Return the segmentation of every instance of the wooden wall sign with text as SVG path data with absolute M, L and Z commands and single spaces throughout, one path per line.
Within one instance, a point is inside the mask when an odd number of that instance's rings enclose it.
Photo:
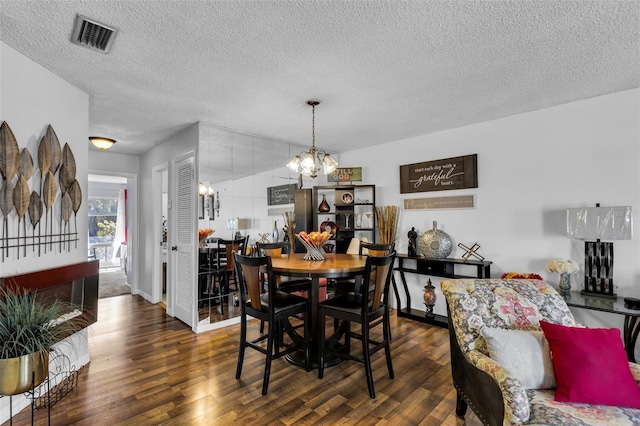
M 338 168 L 331 174 L 327 176 L 328 182 L 345 182 L 362 181 L 362 167 L 355 167 L 353 168 Z
M 268 205 L 270 206 L 275 205 L 290 204 L 294 203 L 294 199 L 295 191 L 297 188 L 297 184 L 286 184 L 267 188 L 268 194 Z
M 400 166 L 400 192 L 403 194 L 410 193 L 474 188 L 478 188 L 477 169 L 477 154 L 444 159 Z
M 421 198 L 407 199 L 403 199 L 403 206 L 404 210 L 422 210 L 445 209 L 461 209 L 474 208 L 474 195 L 462 195 L 464 196 L 440 197 Z

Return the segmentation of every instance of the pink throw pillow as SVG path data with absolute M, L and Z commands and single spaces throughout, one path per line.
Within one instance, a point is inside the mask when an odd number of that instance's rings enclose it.
M 625 407 L 640 409 L 640 389 L 633 378 L 618 329 L 588 328 L 571 327 L 540 321 L 543 332 L 550 345 L 556 383 L 555 401 Z

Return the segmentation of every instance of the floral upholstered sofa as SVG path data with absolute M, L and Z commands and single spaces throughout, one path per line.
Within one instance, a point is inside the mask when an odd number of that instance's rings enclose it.
M 492 332 L 509 333 L 513 330 L 522 330 L 527 332 L 516 331 L 515 335 L 542 336 L 540 321 L 567 326 L 575 326 L 575 320 L 564 300 L 553 288 L 542 280 L 522 279 L 455 279 L 441 281 L 441 289 L 446 298 L 450 328 L 452 376 L 458 396 L 456 414 L 464 416 L 468 404 L 485 425 L 525 424 L 530 425 L 640 425 L 640 409 L 611 406 L 556 401 L 555 383 L 528 388 L 524 379 L 514 378 L 506 362 L 500 363 L 490 356 L 489 348 L 494 349 Z M 515 350 L 515 363 L 518 368 L 529 365 L 529 347 L 514 341 L 503 346 L 508 350 Z M 538 337 L 540 357 L 549 356 L 550 373 L 545 366 L 539 377 L 541 383 L 554 375 L 547 339 Z M 631 374 L 629 378 L 634 391 L 640 382 L 640 365 L 629 363 Z M 625 367 L 627 362 L 625 356 L 622 362 Z M 534 358 L 533 363 L 543 362 Z

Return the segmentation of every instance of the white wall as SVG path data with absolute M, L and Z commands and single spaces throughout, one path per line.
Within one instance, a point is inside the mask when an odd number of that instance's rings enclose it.
M 192 151 L 197 151 L 198 143 L 198 125 L 194 124 L 181 131 L 158 146 L 148 151 L 140 157 L 139 180 L 140 195 L 139 200 L 139 231 L 138 236 L 141 249 L 138 254 L 138 292 L 146 299 L 155 303 L 152 296 L 153 284 L 153 260 L 154 250 L 150 249 L 160 242 L 161 232 L 161 226 L 156 227 L 153 219 L 157 214 L 154 205 L 154 199 L 152 179 L 154 167 L 165 164 Z M 174 176 L 169 168 L 169 182 L 173 182 Z M 171 272 L 167 270 L 168 277 Z M 170 229 L 173 224 L 169 223 Z
M 39 143 L 49 124 L 54 128 L 62 147 L 67 142 L 73 152 L 77 166 L 76 177 L 86 198 L 87 191 L 88 95 L 48 71 L 3 43 L 0 43 L 2 76 L 0 98 L 2 115 L 1 120 L 8 123 L 17 139 L 20 149 L 27 148 L 31 154 L 37 169 L 37 151 Z M 78 249 L 73 244 L 71 251 L 61 253 L 57 250 L 39 253 L 28 250 L 25 258 L 21 252 L 18 260 L 13 249 L 10 257 L 0 264 L 0 275 L 4 276 L 22 273 L 80 262 L 87 260 L 87 203 L 84 198 L 77 216 L 78 234 Z M 59 196 L 51 209 L 54 213 L 54 232 L 58 231 L 60 200 Z M 16 235 L 18 227 L 17 215 L 13 209 L 9 221 L 11 235 Z M 30 190 L 39 190 L 40 179 L 37 171 L 28 182 Z
M 473 194 L 476 198 L 476 208 L 465 210 L 402 211 L 398 233 L 398 252 L 407 252 L 407 233 L 413 225 L 420 234 L 431 228 L 432 221 L 437 220 L 439 228 L 450 234 L 456 243 L 481 243 L 481 254 L 493 262 L 491 276 L 496 277 L 507 271 L 539 273 L 552 284 L 556 285 L 560 277 L 545 270 L 548 259 L 559 257 L 570 257 L 582 264 L 585 243 L 568 239 L 564 234 L 564 208 L 603 205 L 632 205 L 637 226 L 640 203 L 640 174 L 639 89 L 634 89 L 599 97 L 450 130 L 341 154 L 341 167 L 363 166 L 366 183 L 377 184 L 377 205 L 402 205 L 402 199 Z M 399 165 L 478 153 L 478 189 L 400 195 L 399 190 Z M 615 241 L 614 282 L 618 285 L 617 294 L 637 297 L 640 289 L 640 237 L 636 230 L 633 241 Z M 573 310 L 577 317 L 587 323 L 620 327 L 623 317 Z M 422 309 L 422 289 L 427 277 L 407 275 L 411 289 L 413 308 Z M 439 293 L 436 313 L 447 314 L 443 296 Z M 572 288 L 580 289 L 582 274 L 572 275 Z M 460 249 L 456 248 L 450 257 L 461 257 Z
M 122 174 L 133 174 L 137 175 L 139 172 L 140 157 L 135 155 L 129 155 L 114 153 L 106 151 L 100 151 L 93 149 L 88 149 L 88 158 L 89 170 L 92 172 L 101 172 L 104 174 L 111 174 L 115 176 L 118 176 Z
M 267 188 L 281 185 L 298 183 L 298 175 L 285 167 L 289 160 L 304 148 L 295 145 L 239 133 L 209 125 L 200 122 L 199 155 L 200 180 L 211 187 L 220 197 L 220 217 L 213 220 L 199 220 L 199 228 L 211 228 L 215 230 L 214 236 L 230 239 L 236 231 L 225 230 L 225 220 L 238 217 L 248 219 L 249 228 L 241 231 L 242 235 L 250 235 L 250 243 L 255 243 L 259 238 L 259 233 L 271 233 L 276 219 L 281 235 L 284 220 L 280 211 L 284 209 L 293 211 L 293 205 L 267 206 Z M 208 165 L 215 163 L 215 159 L 226 146 L 232 147 L 230 169 L 235 178 L 226 181 L 208 184 L 207 173 Z M 266 166 L 270 169 L 247 176 L 241 175 L 238 170 L 264 169 Z M 302 185 L 309 187 L 317 183 L 306 177 Z M 270 214 L 269 209 L 275 211 Z
M 52 125 L 62 145 L 68 143 L 73 152 L 77 166 L 76 177 L 83 193 L 83 202 L 77 215 L 78 245 L 72 244 L 71 250 L 60 253 L 57 247 L 48 253 L 27 250 L 27 256 L 20 255 L 20 259 L 16 258 L 15 249 L 12 249 L 10 257 L 0 264 L 0 276 L 19 274 L 86 261 L 87 257 L 87 205 L 86 201 L 87 187 L 88 95 L 61 79 L 0 41 L 0 120 L 8 123 L 17 139 L 20 149 L 27 147 L 37 165 L 37 147 L 49 124 Z M 85 364 L 89 361 L 88 347 L 86 333 L 82 333 L 69 354 L 72 363 L 78 367 Z M 0 403 L 0 424 L 9 418 L 9 398 L 1 398 Z M 21 396 L 13 398 L 14 414 L 26 406 L 28 401 Z M 16 235 L 18 224 L 15 209 L 9 219 L 11 234 Z M 60 197 L 52 208 L 54 215 L 54 232 L 57 228 L 60 209 Z M 40 177 L 33 177 L 28 182 L 31 189 L 40 185 Z

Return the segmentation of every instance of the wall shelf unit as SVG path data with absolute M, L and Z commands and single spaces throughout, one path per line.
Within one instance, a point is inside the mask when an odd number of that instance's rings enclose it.
M 375 185 L 336 185 L 334 186 L 317 186 L 313 188 L 313 223 L 314 229 L 319 230 L 322 223 L 327 221 L 334 222 L 337 227 L 335 238 L 336 252 L 345 253 L 351 240 L 355 237 L 360 238 L 366 237 L 369 242 L 375 242 L 377 233 L 375 205 Z M 319 212 L 318 208 L 322 201 L 324 195 L 329 206 L 329 212 Z

